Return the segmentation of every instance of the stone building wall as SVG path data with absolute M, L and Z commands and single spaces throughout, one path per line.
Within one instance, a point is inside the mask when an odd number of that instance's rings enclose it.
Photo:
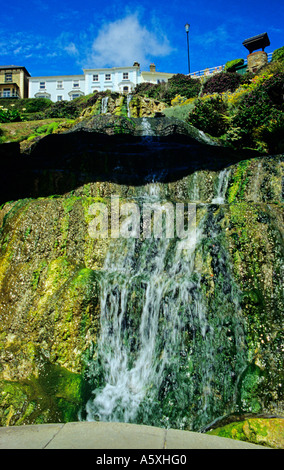
M 248 70 L 249 71 L 254 73 L 259 69 L 268 63 L 268 60 L 267 53 L 263 51 L 257 51 L 252 53 L 247 56 Z

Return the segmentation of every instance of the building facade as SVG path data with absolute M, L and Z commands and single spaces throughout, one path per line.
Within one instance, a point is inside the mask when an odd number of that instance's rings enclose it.
M 174 75 L 173 74 L 156 72 L 155 65 L 151 63 L 149 72 L 141 72 L 139 63 L 134 62 L 133 66 L 127 67 L 97 68 L 99 69 L 84 69 L 84 75 L 61 76 L 55 76 L 29 77 L 29 98 L 40 98 L 38 97 L 48 98 L 55 102 L 65 100 L 71 100 L 83 95 L 87 95 L 96 92 L 100 92 L 109 90 L 115 92 L 128 94 L 132 92 L 136 86 L 140 83 L 148 81 L 155 83 L 165 82 Z
M 85 92 L 86 94 L 108 90 L 121 93 L 131 93 L 135 87 L 140 81 L 141 74 L 139 65 L 135 65 L 131 67 L 119 67 L 96 69 L 84 69 L 85 79 Z
M 29 88 L 28 79 L 30 75 L 26 68 L 21 66 L 9 65 L 11 66 L 0 66 L 0 98 L 27 98 L 29 93 Z
M 154 84 L 167 82 L 174 74 L 162 72 L 158 72 L 157 73 L 155 64 L 151 63 L 153 64 L 150 64 L 150 71 L 142 71 L 141 74 L 141 83 L 145 82 L 149 82 Z
M 71 76 L 55 76 L 29 77 L 29 98 L 47 98 L 56 101 L 71 100 L 85 94 L 85 75 L 75 75 Z

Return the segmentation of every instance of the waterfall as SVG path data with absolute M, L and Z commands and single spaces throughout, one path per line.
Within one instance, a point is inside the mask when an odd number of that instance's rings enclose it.
M 224 202 L 230 174 L 229 168 L 219 172 L 216 194 L 211 204 L 192 205 L 197 209 L 197 223 L 186 242 L 175 233 L 172 237 L 163 237 L 118 238 L 110 242 L 103 268 L 98 274 L 100 305 L 100 334 L 93 359 L 89 363 L 88 378 L 93 390 L 80 419 L 140 423 L 158 426 L 201 430 L 217 418 L 237 409 L 236 384 L 245 364 L 245 328 L 239 301 L 240 296 L 232 275 L 226 243 L 215 212 L 220 209 L 213 204 L 220 204 Z M 164 207 L 162 184 L 153 174 L 146 185 L 136 193 L 135 202 L 143 213 L 145 201 L 152 203 L 161 217 L 163 228 L 166 222 L 162 215 Z M 160 142 L 153 139 L 154 133 L 149 119 L 143 117 L 140 122 L 142 143 L 156 153 L 160 151 Z M 195 201 L 199 198 L 197 180 L 194 174 L 191 191 Z M 190 225 L 189 214 L 184 223 Z M 177 227 L 177 221 L 173 220 L 171 225 Z M 150 227 L 156 223 L 152 218 Z
M 226 258 L 226 251 L 221 242 L 209 206 L 204 206 L 202 216 L 194 234 L 194 243 L 189 244 L 189 248 L 184 250 L 184 241 L 178 238 L 118 239 L 111 243 L 103 268 L 99 275 L 101 316 L 101 331 L 95 358 L 89 366 L 89 381 L 95 384 L 92 396 L 86 404 L 85 420 L 133 422 L 168 427 L 200 429 L 232 407 L 235 399 L 235 381 L 243 367 L 244 334 L 237 294 Z M 210 304 L 202 283 L 203 277 L 200 272 L 201 259 L 207 260 L 207 250 L 212 244 L 218 255 L 213 259 L 222 282 Z M 211 242 L 208 246 L 208 236 Z M 223 292 L 223 277 L 225 287 Z
M 213 199 L 212 198 L 212 203 L 215 204 L 222 204 L 225 202 L 225 198 L 229 180 L 231 170 L 228 168 L 223 169 L 219 174 L 218 181 L 217 193 Z
M 108 104 L 109 96 L 105 96 L 107 97 L 103 97 L 101 103 L 101 114 L 106 114 L 108 109 Z
M 191 200 L 195 202 L 199 201 L 199 194 L 198 177 L 198 172 L 196 172 L 193 174 L 192 181 L 192 187 L 191 196 Z
M 131 116 L 130 103 L 133 95 L 129 93 L 127 96 L 127 114 L 128 118 L 131 118 Z
M 183 322 L 181 309 L 189 300 L 190 279 L 193 269 L 194 251 L 186 253 L 185 262 L 181 270 L 178 258 L 180 254 L 180 242 L 177 242 L 173 253 L 174 261 L 170 266 L 166 266 L 166 259 L 169 253 L 170 239 L 162 239 L 157 242 L 153 239 L 140 245 L 141 255 L 139 261 L 135 266 L 134 258 L 138 242 L 133 240 L 123 243 L 119 250 L 114 247 L 108 254 L 101 279 L 101 334 L 99 353 L 104 364 L 106 384 L 87 405 L 87 420 L 97 418 L 106 421 L 123 421 L 128 422 L 134 420 L 139 406 L 147 394 L 151 393 L 151 388 L 158 389 L 164 377 L 165 368 L 174 352 L 178 353 Z M 141 318 L 135 318 L 141 323 L 134 336 L 130 337 L 131 321 L 128 303 L 135 294 L 135 287 L 141 289 Z M 164 331 L 159 331 L 161 319 L 167 320 Z M 176 301 L 176 292 L 179 292 L 179 297 Z
M 147 141 L 149 137 L 152 138 L 155 134 L 152 128 L 149 120 L 145 117 L 143 117 L 141 121 L 141 128 L 142 126 L 141 134 L 143 138 L 144 136 L 144 142 L 145 140 Z
M 260 191 L 259 190 L 260 180 L 262 165 L 261 159 L 257 164 L 257 167 L 253 185 L 252 192 L 252 199 L 255 203 L 258 200 Z

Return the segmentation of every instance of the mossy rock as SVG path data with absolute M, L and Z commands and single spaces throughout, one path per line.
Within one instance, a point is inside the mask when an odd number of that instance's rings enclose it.
M 209 431 L 207 434 L 239 440 L 274 448 L 280 449 L 284 448 L 284 418 L 272 418 L 268 419 L 262 418 L 251 418 L 243 421 L 235 422 L 226 425 Z
M 83 403 L 86 390 L 86 384 L 83 379 L 82 375 L 71 372 L 64 368 L 52 364 L 47 360 L 42 360 L 41 367 L 41 371 L 38 377 L 33 375 L 23 381 L 17 382 L 4 380 L 0 380 L 0 426 L 35 424 L 76 421 L 78 420 L 78 414 Z

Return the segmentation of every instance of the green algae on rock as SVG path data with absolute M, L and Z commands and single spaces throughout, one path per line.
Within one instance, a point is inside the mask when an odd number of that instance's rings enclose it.
M 208 434 L 223 437 L 245 441 L 256 444 L 279 449 L 284 449 L 284 420 L 280 418 L 248 418 L 248 419 L 231 423 L 207 432 Z

